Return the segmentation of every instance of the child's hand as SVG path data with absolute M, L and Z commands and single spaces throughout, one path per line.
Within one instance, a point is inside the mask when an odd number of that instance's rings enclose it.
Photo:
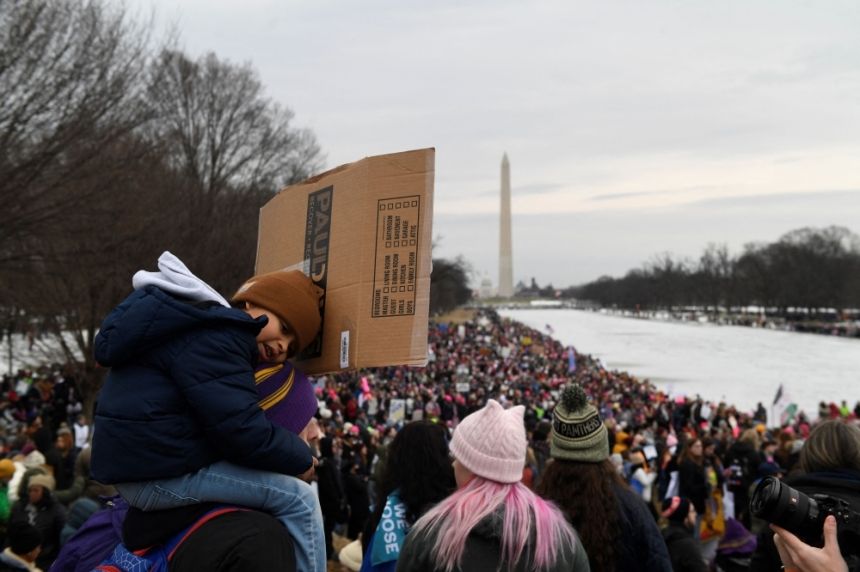
M 298 476 L 298 478 L 304 481 L 309 483 L 314 479 L 315 475 L 315 470 L 319 463 L 318 459 L 316 457 L 312 457 L 313 462 L 310 468 L 304 473 Z

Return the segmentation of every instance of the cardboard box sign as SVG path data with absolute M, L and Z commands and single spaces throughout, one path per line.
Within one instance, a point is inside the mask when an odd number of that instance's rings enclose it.
M 347 369 L 393 365 L 423 366 L 427 362 L 434 172 L 434 148 L 371 157 L 339 167 L 281 191 L 261 209 L 256 266 L 257 274 L 288 268 L 300 268 L 326 291 L 321 305 L 323 320 L 321 335 L 296 361 L 299 368 L 312 375 Z

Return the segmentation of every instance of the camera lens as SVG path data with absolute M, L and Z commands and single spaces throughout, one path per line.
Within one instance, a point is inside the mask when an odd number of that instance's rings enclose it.
M 780 495 L 780 482 L 769 477 L 764 479 L 759 483 L 754 492 L 750 504 L 750 510 L 754 516 L 767 520 L 769 515 L 773 514 L 778 504 Z
M 753 515 L 780 526 L 797 535 L 808 543 L 815 543 L 819 542 L 823 528 L 823 519 L 816 501 L 776 479 L 772 477 L 767 477 L 760 482 L 756 488 L 751 499 L 750 508 Z

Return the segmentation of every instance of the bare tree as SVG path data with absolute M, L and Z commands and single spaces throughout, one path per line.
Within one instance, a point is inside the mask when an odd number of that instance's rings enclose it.
M 89 410 L 100 388 L 104 371 L 93 360 L 93 341 L 103 317 L 131 290 L 131 275 L 140 268 L 152 268 L 162 250 L 176 251 L 195 271 L 226 294 L 253 271 L 259 207 L 280 187 L 305 177 L 321 166 L 320 151 L 311 132 L 292 128 L 292 113 L 268 99 L 253 69 L 222 62 L 210 54 L 195 62 L 176 51 L 162 51 L 154 61 L 149 56 L 148 27 L 129 21 L 122 8 L 108 9 L 103 0 L 0 0 L 0 187 L 0 307 L 7 336 L 13 329 L 33 326 L 61 350 Z
M 705 307 L 712 307 L 714 315 L 718 314 L 720 306 L 728 308 L 732 304 L 734 294 L 732 286 L 734 271 L 734 262 L 725 243 L 719 245 L 712 243 L 706 247 L 700 258 L 697 272 L 699 296 L 701 301 Z
M 449 311 L 468 302 L 471 298 L 472 293 L 468 285 L 468 278 L 470 271 L 469 265 L 461 256 L 453 260 L 443 259 L 434 259 L 431 275 L 430 294 L 430 315 L 438 315 Z
M 86 2 L 67 0 L 3 0 L 0 12 L 0 128 L 0 202 L 4 207 L 0 212 L 0 267 L 38 260 L 41 246 L 57 238 L 54 224 L 98 192 L 98 186 L 89 183 L 123 168 L 125 159 L 112 164 L 104 161 L 104 152 L 147 120 L 149 116 L 143 97 L 143 83 L 137 80 L 145 68 L 148 37 L 144 29 L 129 21 L 122 9 L 110 9 L 97 0 Z M 70 186 L 92 191 L 67 193 Z
M 831 226 L 822 229 L 804 228 L 789 232 L 773 243 L 748 243 L 738 257 L 731 256 L 726 245 L 708 245 L 695 268 L 690 262 L 674 260 L 667 254 L 655 257 L 651 262 L 619 279 L 604 277 L 590 283 L 566 290 L 564 294 L 597 302 L 603 305 L 630 308 L 671 307 L 691 303 L 717 308 L 721 306 L 754 305 L 777 309 L 781 316 L 789 316 L 789 308 L 834 315 L 832 310 L 855 308 L 860 300 L 857 286 L 860 282 L 860 237 L 844 227 Z
M 156 110 L 157 118 L 148 131 L 148 138 L 163 145 L 168 163 L 175 173 L 175 190 L 187 203 L 183 220 L 177 220 L 178 251 L 192 267 L 219 289 L 232 289 L 252 272 L 259 207 L 281 187 L 304 179 L 323 167 L 320 151 L 312 132 L 292 127 L 292 112 L 267 98 L 256 72 L 248 65 L 237 65 L 221 60 L 211 53 L 193 61 L 177 50 L 164 50 L 151 70 L 148 95 Z
M 26 272 L 11 275 L 24 287 L 17 297 L 27 309 L 35 331 L 54 348 L 58 347 L 69 372 L 73 373 L 86 410 L 90 411 L 103 379 L 104 372 L 93 359 L 94 340 L 103 319 L 120 300 L 132 291 L 131 278 L 136 269 L 151 268 L 165 246 L 163 239 L 170 234 L 171 218 L 160 213 L 177 212 L 182 206 L 169 192 L 164 184 L 171 177 L 157 155 L 149 154 L 128 165 L 122 174 L 99 182 L 99 196 L 57 223 L 63 238 L 43 244 L 39 260 L 28 265 Z M 133 140 L 114 146 L 113 153 L 127 157 L 126 145 L 138 146 L 139 142 Z M 67 191 L 70 195 L 90 194 L 88 187 L 69 187 Z

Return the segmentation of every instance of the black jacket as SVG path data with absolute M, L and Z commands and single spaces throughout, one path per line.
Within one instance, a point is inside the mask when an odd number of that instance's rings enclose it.
M 692 461 L 688 460 L 683 460 L 679 467 L 679 496 L 688 498 L 694 506 L 698 514 L 704 514 L 705 510 L 705 503 L 708 497 L 709 489 L 706 478 L 704 466 L 699 465 Z
M 211 520 L 199 528 L 180 545 L 169 565 L 169 572 L 232 572 L 245 570 L 291 572 L 296 570 L 293 540 L 280 522 L 270 515 L 256 511 L 242 511 L 223 515 Z
M 616 570 L 620 572 L 673 572 L 667 548 L 656 522 L 641 497 L 628 489 L 617 487 L 616 492 L 620 510 L 620 526 L 616 554 Z
M 692 531 L 680 524 L 672 523 L 667 528 L 663 529 L 662 534 L 667 546 L 671 560 L 673 572 L 707 572 L 708 569 L 702 557 L 700 548 L 693 536 Z

